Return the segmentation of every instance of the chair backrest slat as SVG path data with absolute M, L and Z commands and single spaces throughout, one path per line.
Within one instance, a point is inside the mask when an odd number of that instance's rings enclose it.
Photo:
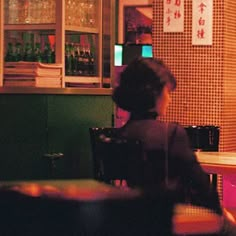
M 94 165 L 94 178 L 109 183 L 110 183 L 114 180 L 130 180 L 132 183 L 132 177 L 137 176 L 140 168 L 143 156 L 142 147 L 142 143 L 138 140 L 131 140 L 119 137 L 118 133 L 118 129 L 114 128 L 90 128 L 90 134 L 92 150 Z

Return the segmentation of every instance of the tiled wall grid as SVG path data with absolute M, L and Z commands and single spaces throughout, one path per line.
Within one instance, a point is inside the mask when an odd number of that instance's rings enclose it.
M 178 33 L 163 33 L 163 0 L 153 0 L 153 40 L 154 56 L 163 59 L 177 77 L 177 89 L 173 94 L 172 103 L 166 118 L 169 121 L 176 121 L 183 125 L 215 125 L 220 127 L 220 136 L 219 151 L 236 151 L 236 19 L 235 15 L 236 7 L 236 0 L 213 0 L 213 44 L 210 46 L 200 46 L 192 45 L 192 0 L 184 0 L 184 32 Z

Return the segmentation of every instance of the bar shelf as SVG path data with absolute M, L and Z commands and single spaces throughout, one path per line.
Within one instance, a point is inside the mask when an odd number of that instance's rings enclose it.
M 55 56 L 53 63 L 62 64 L 62 79 L 61 88 L 66 88 L 68 83 L 74 84 L 84 84 L 83 87 L 90 84 L 95 84 L 97 88 L 103 88 L 103 84 L 104 74 L 108 75 L 104 70 L 103 65 L 105 61 L 104 58 L 110 58 L 112 68 L 112 42 L 114 33 L 111 27 L 103 29 L 103 12 L 109 12 L 112 16 L 115 11 L 115 4 L 110 2 L 110 0 L 8 0 L 0 0 L 0 8 L 2 13 L 1 17 L 2 21 L 0 27 L 0 29 L 3 33 L 3 37 L 0 37 L 0 43 L 3 47 L 1 58 L 5 60 L 6 55 L 9 42 L 13 44 L 13 52 L 17 44 L 21 43 L 24 51 L 27 43 L 32 44 L 32 51 L 35 51 L 35 44 L 40 44 L 40 50 L 44 50 L 46 44 L 49 44 Z M 94 71 L 85 75 L 79 71 L 75 73 L 69 72 L 66 67 L 66 59 L 69 53 L 74 57 L 79 47 L 87 56 L 87 52 L 92 54 L 85 61 L 92 60 L 88 63 L 94 63 Z M 4 87 L 4 72 L 1 72 L 0 77 L 0 86 Z M 70 44 L 70 51 L 66 51 L 66 44 Z M 103 45 L 107 43 L 111 45 L 105 49 Z M 76 46 L 76 52 L 71 49 Z M 4 71 L 4 62 L 2 64 L 3 70 Z M 48 11 L 48 15 L 44 12 Z M 46 6 L 49 6 L 48 10 Z M 80 8 L 84 10 L 82 12 Z

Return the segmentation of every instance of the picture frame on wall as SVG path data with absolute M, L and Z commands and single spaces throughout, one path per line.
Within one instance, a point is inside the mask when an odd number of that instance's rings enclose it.
M 124 43 L 127 44 L 152 44 L 152 6 L 150 5 L 145 6 L 141 5 L 142 6 L 125 6 L 124 9 Z
M 137 13 L 138 10 L 144 11 L 145 13 L 140 12 L 140 16 L 138 13 L 133 20 L 134 21 L 135 21 L 134 25 L 137 25 L 141 23 L 139 23 L 140 17 L 146 17 L 142 15 L 146 15 L 148 11 L 148 17 L 151 18 L 151 22 L 150 19 L 148 25 L 152 24 L 152 10 L 153 0 L 118 0 L 118 19 L 117 17 L 118 23 L 117 21 L 118 27 L 118 42 L 116 43 L 122 44 L 129 43 L 130 40 L 132 44 L 137 42 L 136 41 L 140 44 L 142 43 L 143 44 L 140 39 L 140 37 L 134 37 L 135 39 L 137 38 L 137 40 L 131 39 L 133 40 L 129 39 L 133 37 L 127 35 L 129 34 L 127 32 L 126 34 L 127 26 L 127 21 L 130 21 L 129 17 L 127 17 L 127 12 L 125 15 L 125 12 L 130 11 L 132 12 L 133 11 Z M 146 39 L 146 42 L 150 42 L 147 44 L 151 44 L 151 40 L 147 41 Z M 150 37 L 150 33 L 149 32 L 149 36 L 146 37 Z

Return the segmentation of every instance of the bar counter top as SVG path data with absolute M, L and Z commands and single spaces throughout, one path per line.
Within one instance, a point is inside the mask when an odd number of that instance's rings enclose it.
M 218 232 L 222 226 L 222 217 L 205 208 L 183 204 L 176 204 L 172 212 L 172 206 L 168 200 L 160 203 L 158 199 L 148 198 L 139 198 L 141 194 L 140 190 L 127 188 L 119 188 L 91 179 L 80 180 L 58 180 L 14 181 L 1 181 L 0 186 L 0 195 L 1 215 L 3 218 L 0 223 L 0 233 L 5 232 L 9 233 L 22 232 L 26 229 L 33 231 L 25 235 L 64 235 L 63 231 L 67 232 L 67 235 L 134 235 L 152 235 L 162 229 L 161 225 L 164 224 L 169 229 L 178 235 L 187 234 L 197 234 Z M 35 234 L 36 231 L 42 233 L 40 234 Z M 102 232 L 104 234 L 93 234 Z
M 205 163 L 212 163 L 220 165 L 224 164 L 225 165 L 236 165 L 236 152 L 196 152 L 196 154 L 200 162 L 204 164 Z
M 222 174 L 236 174 L 236 152 L 196 152 L 197 158 L 204 170 L 209 173 Z
M 45 88 L 27 87 L 0 87 L 0 94 L 42 94 L 69 95 L 111 95 L 112 93 L 112 88 Z
M 5 188 L 33 197 L 44 197 L 64 199 L 70 200 L 85 201 L 96 201 L 112 199 L 127 199 L 136 197 L 140 196 L 141 192 L 139 190 L 133 189 L 122 190 L 98 181 L 91 179 L 84 179 L 80 180 L 41 180 L 11 181 L 0 181 L 0 190 Z

